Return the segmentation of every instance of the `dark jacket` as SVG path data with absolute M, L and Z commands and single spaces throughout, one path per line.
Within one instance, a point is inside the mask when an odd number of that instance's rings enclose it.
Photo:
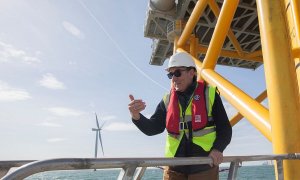
M 216 139 L 214 143 L 212 148 L 223 152 L 227 145 L 230 143 L 232 134 L 232 129 L 227 116 L 226 112 L 224 108 L 220 96 L 216 91 L 215 100 L 213 105 L 212 114 L 216 128 Z M 139 121 L 133 120 L 133 123 L 144 133 L 149 136 L 154 135 L 161 133 L 165 130 L 166 124 L 166 114 L 167 112 L 163 100 L 161 100 L 156 109 L 155 113 L 148 119 L 140 113 L 141 117 Z M 181 141 L 178 149 L 176 153 L 175 157 L 193 157 L 208 156 L 209 152 L 204 151 L 202 148 L 194 144 L 191 140 L 184 136 Z M 169 167 L 173 170 L 182 173 L 189 174 L 195 173 L 209 169 L 211 167 L 208 165 L 192 165 L 190 166 L 183 166 Z M 184 92 L 177 92 L 178 98 L 181 105 L 184 112 L 187 107 L 189 100 L 195 89 L 197 81 L 196 81 Z

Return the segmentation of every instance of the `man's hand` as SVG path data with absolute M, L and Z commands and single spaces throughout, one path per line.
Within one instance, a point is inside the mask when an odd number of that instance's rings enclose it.
M 133 96 L 133 95 L 130 94 L 129 97 L 131 101 L 128 105 L 128 108 L 132 117 L 132 119 L 137 120 L 141 119 L 140 118 L 140 112 L 144 110 L 146 106 L 145 102 L 144 102 L 140 99 L 135 100 Z
M 213 160 L 213 164 L 210 165 L 212 166 L 214 165 L 217 166 L 223 162 L 223 153 L 215 149 L 214 149 L 210 152 L 209 157 L 211 157 Z

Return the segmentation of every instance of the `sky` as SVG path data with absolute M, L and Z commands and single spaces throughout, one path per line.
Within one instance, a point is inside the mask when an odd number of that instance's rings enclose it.
M 101 124 L 105 123 L 101 132 L 104 148 L 104 157 L 163 157 L 166 132 L 155 136 L 146 136 L 132 124 L 128 108 L 129 94 L 133 94 L 136 99 L 143 99 L 146 103 L 146 109 L 142 112 L 145 116 L 150 117 L 163 96 L 168 91 L 170 83 L 164 70 L 167 60 L 162 67 L 149 65 L 152 48 L 152 40 L 144 37 L 144 26 L 149 2 L 135 0 L 133 4 L 127 1 L 93 0 L 0 0 L 0 125 L 0 160 L 36 160 L 71 157 L 90 158 L 94 157 L 95 139 L 95 133 L 91 128 L 96 128 L 95 113 L 97 113 Z M 233 127 L 233 137 L 231 143 L 224 152 L 224 156 L 272 154 L 272 145 L 244 118 L 240 123 Z M 243 69 L 231 67 L 217 66 L 216 71 L 251 96 L 255 97 L 265 90 L 264 71 L 262 65 L 256 70 Z M 230 119 L 237 111 L 224 98 L 223 103 Z M 98 157 L 103 157 L 100 151 Z

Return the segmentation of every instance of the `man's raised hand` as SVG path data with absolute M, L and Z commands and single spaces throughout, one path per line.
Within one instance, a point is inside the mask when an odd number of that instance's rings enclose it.
M 140 118 L 140 112 L 144 110 L 146 106 L 145 102 L 144 102 L 140 99 L 134 99 L 134 96 L 130 94 L 129 97 L 131 102 L 128 104 L 128 108 L 132 117 L 132 119 L 137 120 L 141 119 Z

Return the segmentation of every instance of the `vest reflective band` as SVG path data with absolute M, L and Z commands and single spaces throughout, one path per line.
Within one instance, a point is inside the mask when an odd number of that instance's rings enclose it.
M 208 152 L 212 147 L 216 137 L 215 127 L 213 126 L 209 126 L 211 127 L 206 127 L 200 130 L 191 132 L 193 136 L 192 139 L 193 143 L 199 146 Z M 174 157 L 176 153 L 182 138 L 185 133 L 188 134 L 188 129 L 180 129 L 178 135 L 169 133 L 168 132 L 167 137 L 165 149 L 165 156 L 168 157 Z M 208 121 L 212 121 L 213 120 L 212 115 L 212 109 L 215 97 L 216 88 L 214 87 L 207 86 L 205 90 L 205 94 L 204 95 L 206 104 L 202 106 L 206 106 L 207 114 L 208 118 L 207 116 Z M 180 105 L 178 102 L 179 106 L 180 122 L 186 123 L 187 122 L 192 121 L 192 102 L 190 102 L 185 112 L 185 117 L 182 117 L 182 109 Z M 163 99 L 166 108 L 167 110 L 170 103 L 170 94 L 166 94 Z

